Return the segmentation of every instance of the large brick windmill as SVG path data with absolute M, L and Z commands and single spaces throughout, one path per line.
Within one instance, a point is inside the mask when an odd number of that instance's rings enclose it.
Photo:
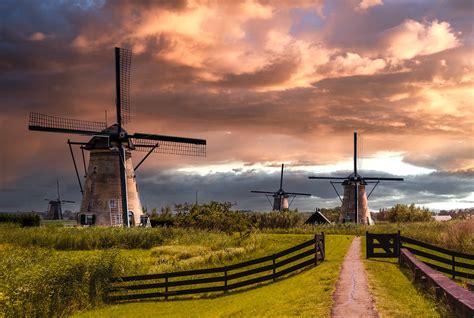
M 87 142 L 74 142 L 68 141 L 81 191 L 83 195 L 80 212 L 80 218 L 81 224 L 111 226 L 117 225 L 130 226 L 139 224 L 142 211 L 135 175 L 135 171 L 152 152 L 193 156 L 206 156 L 206 140 L 141 133 L 129 134 L 122 126 L 130 121 L 130 84 L 131 50 L 115 47 L 116 99 L 116 114 L 117 122 L 107 128 L 106 123 L 56 117 L 37 113 L 30 113 L 29 124 L 29 129 L 33 130 L 94 136 Z M 86 175 L 86 180 L 84 190 L 82 187 L 71 145 L 80 145 L 82 151 L 86 150 L 90 152 L 90 157 Z M 131 154 L 133 150 L 144 151 L 148 152 L 135 168 L 132 163 Z M 84 170 L 86 165 L 83 154 Z
M 257 191 L 253 190 L 251 193 L 265 194 L 267 198 L 270 202 L 274 211 L 280 211 L 283 209 L 289 209 L 293 200 L 297 196 L 312 196 L 308 193 L 287 192 L 283 190 L 283 183 L 284 163 L 281 167 L 280 186 L 279 190 L 275 191 Z M 269 197 L 273 197 L 273 204 L 270 200 Z M 293 199 L 289 202 L 288 198 L 292 198 Z
M 346 177 L 330 177 L 310 176 L 309 179 L 316 179 L 331 180 L 330 182 L 342 203 L 341 212 L 339 219 L 339 223 L 348 222 L 352 222 L 364 224 L 373 224 L 373 220 L 371 219 L 370 212 L 367 201 L 373 191 L 380 181 L 403 181 L 403 178 L 370 177 L 363 177 L 358 173 L 357 166 L 357 132 L 354 132 L 354 156 L 353 161 L 354 165 L 354 169 L 353 173 Z M 344 192 L 342 200 L 334 184 L 339 182 L 344 188 Z M 366 186 L 370 183 L 375 184 L 369 194 L 370 195 L 366 195 Z M 342 181 L 332 181 L 334 180 L 344 180 Z

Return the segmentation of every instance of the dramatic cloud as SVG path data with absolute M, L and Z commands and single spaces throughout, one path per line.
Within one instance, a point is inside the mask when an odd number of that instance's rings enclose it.
M 362 10 L 366 10 L 371 7 L 382 5 L 383 5 L 383 1 L 381 0 L 363 0 L 359 3 L 358 8 Z
M 440 52 L 449 49 L 459 46 L 460 42 L 456 35 L 451 28 L 449 22 L 440 22 L 436 20 L 425 24 L 409 19 L 400 25 L 386 31 L 384 35 L 384 40 L 387 44 L 387 52 L 389 56 L 398 59 L 410 59 L 422 55 L 427 55 Z
M 203 199 L 236 201 L 242 209 L 264 209 L 266 200 L 248 194 L 252 187 L 272 187 L 278 176 L 267 168 L 285 162 L 296 168 L 288 171 L 288 185 L 315 194 L 313 198 L 294 201 L 301 210 L 338 204 L 331 187 L 310 183 L 306 178 L 309 173 L 345 171 L 339 163 L 349 161 L 352 154 L 352 131 L 360 131 L 360 155 L 366 158 L 364 172 L 374 174 L 385 164 L 394 170 L 381 172 L 406 175 L 407 183 L 382 186 L 374 195 L 373 209 L 399 202 L 428 204 L 432 207 L 470 204 L 469 179 L 474 168 L 473 112 L 474 84 L 472 25 L 472 5 L 467 1 L 299 1 L 248 0 L 220 2 L 199 0 L 167 1 L 67 1 L 38 3 L 12 0 L 1 3 L 0 42 L 0 144 L 0 210 L 43 209 L 43 199 L 60 178 L 65 196 L 80 202 L 66 139 L 88 140 L 84 137 L 27 131 L 28 112 L 33 111 L 74 118 L 103 121 L 106 111 L 109 125 L 114 119 L 114 46 L 131 47 L 134 53 L 132 61 L 132 121 L 125 129 L 133 131 L 207 138 L 208 148 L 206 159 L 157 155 L 149 158 L 139 173 L 139 183 L 144 203 L 152 207 L 192 199 L 198 187 Z M 135 153 L 134 162 L 141 160 L 143 153 Z M 247 171 L 241 165 L 255 169 Z

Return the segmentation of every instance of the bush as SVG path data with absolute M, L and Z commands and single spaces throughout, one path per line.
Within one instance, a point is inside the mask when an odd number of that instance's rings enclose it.
M 380 216 L 392 223 L 417 222 L 423 222 L 432 221 L 432 217 L 433 213 L 429 209 L 422 207 L 423 208 L 417 207 L 413 204 L 410 205 L 398 204 L 387 210 L 382 210 L 379 212 Z
M 171 213 L 171 209 L 169 207 L 162 209 L 161 213 L 152 215 L 151 220 L 152 226 L 172 226 L 186 228 L 193 228 L 212 231 L 235 232 L 239 232 L 248 231 L 254 229 L 274 229 L 278 228 L 289 229 L 303 224 L 304 220 L 304 215 L 296 212 L 288 211 L 264 213 L 231 211 L 233 204 L 229 202 L 220 203 L 220 202 L 211 201 L 210 203 L 200 205 L 192 204 L 178 204 L 174 206 L 175 214 Z
M 23 227 L 39 226 L 40 225 L 41 219 L 39 215 L 32 213 L 23 213 L 19 214 L 7 213 L 0 213 L 0 223 L 14 223 L 18 224 Z

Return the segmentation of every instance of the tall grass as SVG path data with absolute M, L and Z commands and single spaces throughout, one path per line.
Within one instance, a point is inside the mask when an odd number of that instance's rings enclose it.
M 122 228 L 71 228 L 49 227 L 21 228 L 17 226 L 10 226 L 0 225 L 0 243 L 7 243 L 26 247 L 35 246 L 60 250 L 90 250 L 115 248 L 134 249 L 138 248 L 147 249 L 160 245 L 164 245 L 169 243 L 185 245 L 193 245 L 196 239 L 201 242 L 208 240 L 210 244 L 214 239 L 216 244 L 230 244 L 232 235 L 228 235 L 228 240 L 223 239 L 222 232 L 201 230 L 190 228 L 132 228 L 128 229 Z M 258 230 L 254 229 L 253 232 L 276 233 L 312 234 L 322 232 L 329 234 L 360 235 L 365 235 L 366 231 L 373 233 L 396 233 L 399 229 L 402 235 L 459 252 L 474 253 L 474 220 L 460 220 L 447 222 L 392 223 L 369 226 L 350 224 L 337 224 L 313 226 L 305 225 L 296 226 L 289 228 L 265 228 Z
M 119 227 L 99 228 L 100 227 L 82 228 L 78 227 L 74 228 L 47 227 L 31 228 L 21 228 L 9 226 L 2 226 L 0 229 L 0 242 L 13 244 L 27 247 L 34 246 L 64 250 L 86 250 L 115 248 L 150 248 L 159 244 L 180 230 L 169 230 L 165 228 L 160 229 L 142 228 L 133 228 L 127 229 Z
M 289 229 L 280 229 L 264 230 L 264 232 L 279 233 L 299 233 L 304 234 L 320 232 L 324 232 L 327 234 L 333 234 L 356 235 L 363 236 L 367 231 L 371 233 L 395 233 L 400 229 L 401 235 L 452 250 L 467 253 L 474 254 L 474 220 L 457 220 L 448 222 L 431 222 L 405 223 L 395 224 L 397 223 L 379 224 L 369 226 L 350 224 L 338 224 L 311 226 L 302 226 Z
M 111 278 L 122 273 L 125 265 L 116 251 L 104 251 L 88 257 L 81 257 L 77 255 L 66 255 L 56 256 L 54 251 L 40 248 L 20 248 L 3 246 L 0 251 L 0 312 L 7 317 L 56 317 L 69 315 L 79 310 L 93 307 L 103 301 L 106 295 L 106 290 Z

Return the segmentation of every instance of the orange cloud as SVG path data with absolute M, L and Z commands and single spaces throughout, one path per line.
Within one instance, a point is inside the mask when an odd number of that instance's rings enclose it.
M 384 33 L 384 41 L 386 44 L 386 54 L 394 60 L 410 59 L 419 56 L 433 54 L 449 49 L 457 47 L 462 44 L 448 22 L 440 22 L 436 20 L 424 24 L 410 19 L 407 19 L 401 24 L 389 30 Z

